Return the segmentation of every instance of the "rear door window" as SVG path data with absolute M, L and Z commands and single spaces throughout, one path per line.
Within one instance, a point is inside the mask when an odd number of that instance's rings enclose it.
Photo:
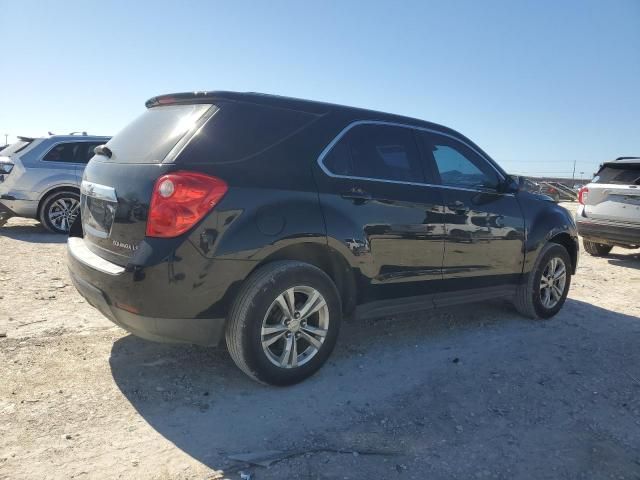
M 53 162 L 76 163 L 76 156 L 82 145 L 78 142 L 71 142 L 56 145 L 44 156 L 43 160 L 46 161 Z
M 422 169 L 420 155 L 412 129 L 408 128 L 384 125 L 365 125 L 356 126 L 348 131 L 332 149 L 323 162 L 325 167 L 335 175 L 406 182 L 425 183 L 425 178 Z
M 631 185 L 640 185 L 640 163 L 636 164 L 630 164 L 608 165 L 603 166 L 591 182 L 593 183 Z
M 120 163 L 161 163 L 174 146 L 194 127 L 206 112 L 215 107 L 209 104 L 197 104 L 193 105 L 173 105 L 149 108 L 141 115 L 111 139 L 107 144 L 112 153 L 111 158 L 105 160 Z

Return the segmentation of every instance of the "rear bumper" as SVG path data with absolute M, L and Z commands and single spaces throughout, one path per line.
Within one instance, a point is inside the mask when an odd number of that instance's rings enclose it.
M 217 345 L 224 335 L 225 318 L 166 318 L 145 315 L 144 312 L 134 312 L 135 308 L 119 299 L 118 292 L 134 281 L 134 273 L 107 261 L 88 251 L 82 238 L 71 237 L 67 245 L 68 263 L 71 278 L 79 293 L 93 306 L 112 322 L 139 337 L 153 341 L 175 343 L 187 343 L 208 346 Z M 159 303 L 164 296 L 162 292 L 148 291 L 147 295 L 157 298 Z M 136 292 L 139 296 L 141 291 L 138 286 Z M 182 298 L 181 301 L 188 302 L 188 298 Z
M 588 240 L 594 242 L 615 245 L 623 245 L 627 246 L 634 245 L 640 245 L 640 227 L 616 225 L 607 224 L 599 222 L 587 221 L 579 216 L 576 220 L 579 235 Z

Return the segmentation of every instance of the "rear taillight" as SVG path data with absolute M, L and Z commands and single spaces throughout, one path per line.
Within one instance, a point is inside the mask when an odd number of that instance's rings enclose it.
M 190 229 L 212 209 L 217 205 L 227 191 L 227 184 L 221 179 L 203 174 L 194 172 L 180 171 L 162 176 L 155 183 L 148 216 L 146 231 L 146 236 L 168 238 L 178 236 Z
M 585 186 L 584 186 L 579 189 L 578 194 L 578 202 L 583 205 L 585 205 L 586 199 L 587 201 L 589 189 Z
M 14 166 L 15 165 L 11 162 L 5 161 L 0 161 L 0 174 L 9 174 L 12 170 Z

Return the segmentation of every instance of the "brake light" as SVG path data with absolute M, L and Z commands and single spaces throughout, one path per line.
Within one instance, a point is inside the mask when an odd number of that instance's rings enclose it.
M 146 236 L 153 237 L 169 238 L 178 236 L 190 229 L 218 204 L 227 191 L 227 184 L 219 178 L 195 172 L 178 171 L 174 173 L 161 176 L 155 183 L 148 216 L 146 231 Z
M 585 205 L 586 199 L 587 201 L 589 189 L 585 186 L 584 186 L 579 189 L 578 196 L 578 202 L 583 205 Z

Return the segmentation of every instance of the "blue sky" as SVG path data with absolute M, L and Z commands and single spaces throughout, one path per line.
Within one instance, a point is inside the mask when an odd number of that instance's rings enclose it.
M 38 135 L 83 130 L 98 134 L 114 134 L 144 109 L 144 100 L 156 94 L 178 91 L 223 89 L 272 93 L 342 103 L 417 117 L 454 127 L 474 140 L 507 169 L 516 173 L 570 173 L 576 159 L 578 172 L 589 176 L 601 161 L 621 155 L 640 155 L 640 0 L 580 1 L 347 1 L 201 1 L 60 1 L 0 0 L 0 44 L 3 50 L 0 71 L 0 135 Z

